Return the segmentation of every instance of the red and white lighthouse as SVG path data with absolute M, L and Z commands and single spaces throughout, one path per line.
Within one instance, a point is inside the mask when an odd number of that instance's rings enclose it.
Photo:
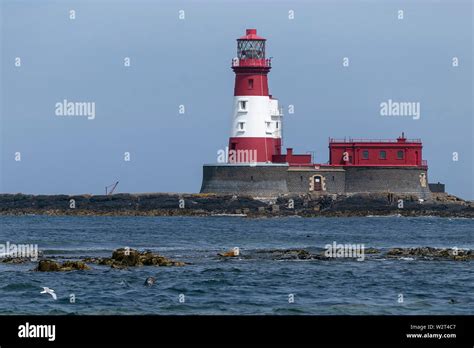
M 272 162 L 272 155 L 281 155 L 282 113 L 277 101 L 269 93 L 267 75 L 271 68 L 271 60 L 265 57 L 265 39 L 257 35 L 256 29 L 246 29 L 246 35 L 237 40 L 237 57 L 232 60 L 232 68 L 235 73 L 235 83 L 231 135 L 229 141 L 229 162 L 236 163 L 250 162 L 265 163 Z M 251 156 L 239 156 L 239 152 L 249 154 Z

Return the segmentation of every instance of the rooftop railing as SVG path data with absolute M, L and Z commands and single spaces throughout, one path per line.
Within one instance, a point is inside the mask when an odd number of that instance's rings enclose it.
M 271 67 L 271 58 L 263 59 L 250 59 L 252 58 L 246 59 L 241 59 L 236 58 L 232 59 L 232 67 Z
M 345 138 L 343 139 L 329 138 L 329 142 L 332 143 L 353 143 L 357 142 L 362 143 L 379 143 L 377 142 L 386 143 L 395 143 L 402 142 L 397 139 L 361 139 Z M 403 142 L 409 143 L 422 143 L 421 139 L 403 139 Z

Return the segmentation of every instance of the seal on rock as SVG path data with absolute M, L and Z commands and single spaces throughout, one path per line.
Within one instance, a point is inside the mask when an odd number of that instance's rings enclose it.
M 231 250 L 223 253 L 218 253 L 219 256 L 224 257 L 236 257 L 240 255 L 240 251 L 239 247 L 235 247 Z

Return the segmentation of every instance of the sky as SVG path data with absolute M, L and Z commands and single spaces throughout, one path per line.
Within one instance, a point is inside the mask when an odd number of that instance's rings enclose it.
M 259 34 L 267 39 L 267 56 L 272 58 L 272 69 L 269 75 L 270 92 L 284 106 L 283 145 L 301 153 L 314 150 L 316 163 L 328 162 L 328 137 L 392 139 L 404 132 L 407 137 L 423 139 L 423 157 L 429 164 L 428 181 L 446 183 L 446 191 L 467 199 L 474 199 L 473 176 L 473 6 L 471 0 L 414 1 L 143 1 L 97 1 L 0 0 L 0 78 L 0 154 L 0 192 L 40 194 L 104 194 L 105 186 L 120 181 L 116 192 L 199 192 L 202 178 L 202 164 L 217 163 L 217 152 L 227 146 L 231 123 L 234 75 L 229 65 L 236 54 L 236 39 L 244 34 L 246 28 L 256 28 Z M 420 117 L 381 115 L 380 104 L 387 101 L 420 103 Z M 65 101 L 95 103 L 95 117 L 57 115 L 57 103 Z M 288 114 L 290 104 L 294 109 L 294 114 Z

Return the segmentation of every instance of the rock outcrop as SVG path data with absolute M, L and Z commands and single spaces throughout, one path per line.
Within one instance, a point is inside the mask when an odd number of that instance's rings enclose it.
M 152 253 L 151 251 L 147 251 L 141 252 L 135 249 L 125 248 L 119 248 L 121 249 L 114 250 L 111 258 L 89 258 L 82 261 L 92 263 L 110 266 L 113 268 L 121 268 L 143 266 L 184 266 L 185 262 L 175 261 L 160 255 Z
M 420 259 L 440 259 L 461 261 L 468 260 L 474 260 L 474 254 L 472 250 L 468 250 L 453 248 L 444 248 L 422 247 L 418 247 L 416 248 L 394 248 L 389 250 L 386 254 L 387 257 L 401 258 L 402 257 L 410 257 Z
M 474 260 L 474 254 L 473 250 L 466 249 L 446 248 L 421 247 L 413 248 L 394 248 L 387 250 L 382 250 L 370 247 L 362 249 L 366 260 L 370 258 L 378 258 L 383 257 L 400 259 L 405 258 L 409 258 L 421 260 L 444 260 L 465 261 Z M 302 249 L 273 249 L 271 250 L 259 250 L 253 253 L 246 254 L 244 258 L 251 259 L 287 260 L 317 260 L 344 259 L 349 260 L 358 258 L 358 256 L 348 257 L 330 257 L 326 256 L 325 251 L 317 252 L 313 252 Z
M 113 268 L 121 269 L 129 267 L 152 266 L 184 266 L 186 263 L 169 259 L 163 256 L 147 251 L 141 252 L 135 249 L 122 248 L 113 251 L 111 258 L 87 258 L 81 261 L 65 261 L 61 263 L 48 259 L 44 259 L 39 261 L 35 271 L 46 272 L 55 272 L 81 270 L 91 270 L 87 263 L 109 266 Z M 444 248 L 424 247 L 404 248 L 400 247 L 383 250 L 368 247 L 363 250 L 366 259 L 383 257 L 396 259 L 431 260 L 462 261 L 470 261 L 474 260 L 474 254 L 473 250 L 456 248 Z M 325 251 L 311 251 L 303 249 L 270 249 L 266 250 L 249 251 L 240 257 L 243 259 L 258 259 L 284 261 L 299 260 L 319 260 L 342 259 L 353 259 L 356 257 L 329 257 L 325 255 Z M 17 258 L 5 258 L 1 262 L 18 263 L 30 261 L 29 259 Z
M 5 258 L 1 258 L 0 260 L 2 263 L 17 264 L 29 262 L 31 261 L 31 259 L 23 257 L 7 257 Z
M 272 250 L 260 250 L 255 253 L 255 257 L 261 258 L 265 258 L 275 260 L 309 260 L 326 259 L 325 255 L 319 254 L 314 254 L 306 250 L 302 249 L 276 249 Z
M 57 262 L 50 260 L 40 260 L 36 269 L 36 271 L 45 272 L 69 271 L 78 270 L 89 270 L 91 269 L 88 265 L 81 261 L 66 261 L 61 264 Z

